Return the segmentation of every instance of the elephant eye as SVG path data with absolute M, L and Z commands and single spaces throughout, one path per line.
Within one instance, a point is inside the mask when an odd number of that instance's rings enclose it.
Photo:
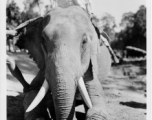
M 84 44 L 88 43 L 87 42 L 87 38 L 84 38 L 82 42 Z
M 86 64 L 88 60 L 89 54 L 88 55 L 89 49 L 89 43 L 88 45 L 89 42 L 88 37 L 85 33 L 82 38 L 81 45 L 81 49 L 80 47 L 81 53 L 81 62 L 82 64 Z
M 86 33 L 85 35 L 83 35 L 81 46 L 82 51 L 85 51 L 86 49 L 87 44 L 88 40 Z

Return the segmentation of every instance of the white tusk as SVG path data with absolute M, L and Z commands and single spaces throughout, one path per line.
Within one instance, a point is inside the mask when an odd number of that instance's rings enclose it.
M 92 104 L 89 96 L 87 91 L 82 77 L 80 77 L 80 79 L 78 81 L 78 88 L 80 92 L 82 97 L 86 104 L 89 108 L 92 108 Z
M 37 95 L 30 105 L 29 106 L 27 110 L 25 111 L 28 112 L 35 108 L 41 101 L 43 99 L 49 88 L 49 85 L 47 81 L 45 80 L 47 79 L 45 79 L 42 86 L 39 91 Z

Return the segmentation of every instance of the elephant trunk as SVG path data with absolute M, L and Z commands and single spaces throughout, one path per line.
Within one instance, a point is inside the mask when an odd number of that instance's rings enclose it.
M 105 104 L 103 90 L 101 85 L 98 79 L 99 78 L 95 78 L 91 81 L 88 81 L 85 83 L 91 100 L 93 106 L 91 110 L 90 108 L 87 113 L 86 120 L 91 120 L 89 119 L 98 120 L 106 120 L 108 119 L 107 112 Z
M 52 78 L 51 80 L 48 80 L 53 82 L 48 83 L 50 84 L 49 85 L 51 89 L 54 103 L 56 116 L 57 120 L 68 119 L 73 119 L 74 114 L 75 98 L 74 100 L 76 88 L 74 80 L 73 80 L 70 78 L 63 76 L 59 76 L 61 77 L 58 77 L 54 80 L 52 81 Z
M 75 105 L 75 101 L 74 101 L 76 89 L 76 76 L 74 70 L 72 70 L 74 66 L 71 63 L 72 58 L 68 55 L 67 56 L 67 52 L 64 47 L 64 49 L 60 50 L 61 51 L 56 51 L 56 53 L 50 54 L 52 55 L 48 57 L 47 62 L 46 71 L 46 75 L 45 75 L 50 87 L 52 93 L 55 109 L 56 116 L 57 120 L 60 120 L 65 119 L 69 120 L 73 119 L 74 115 Z

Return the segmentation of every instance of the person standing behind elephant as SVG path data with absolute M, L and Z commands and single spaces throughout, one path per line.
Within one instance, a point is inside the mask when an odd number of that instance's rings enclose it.
M 53 8 L 57 7 L 66 8 L 74 5 L 79 6 L 85 10 L 89 16 L 93 25 L 94 26 L 96 31 L 98 35 L 100 40 L 100 44 L 104 43 L 104 44 L 108 49 L 109 50 L 113 60 L 115 63 L 119 63 L 119 61 L 112 49 L 108 41 L 110 41 L 110 39 L 108 35 L 103 31 L 100 30 L 97 24 L 97 22 L 93 22 L 92 17 L 93 19 L 94 14 L 93 11 L 93 7 L 92 0 L 54 0 L 53 2 L 52 0 Z

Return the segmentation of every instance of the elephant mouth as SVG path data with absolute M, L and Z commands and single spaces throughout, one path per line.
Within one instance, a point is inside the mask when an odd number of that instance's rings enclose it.
M 35 108 L 41 101 L 42 100 L 49 89 L 49 85 L 46 79 L 45 79 L 42 86 L 39 91 L 37 95 L 30 105 L 29 106 L 26 111 L 27 112 L 29 112 Z M 88 108 L 92 108 L 92 105 L 91 100 L 86 89 L 84 82 L 82 77 L 80 77 L 78 81 L 78 88 L 83 99 L 88 107 Z

